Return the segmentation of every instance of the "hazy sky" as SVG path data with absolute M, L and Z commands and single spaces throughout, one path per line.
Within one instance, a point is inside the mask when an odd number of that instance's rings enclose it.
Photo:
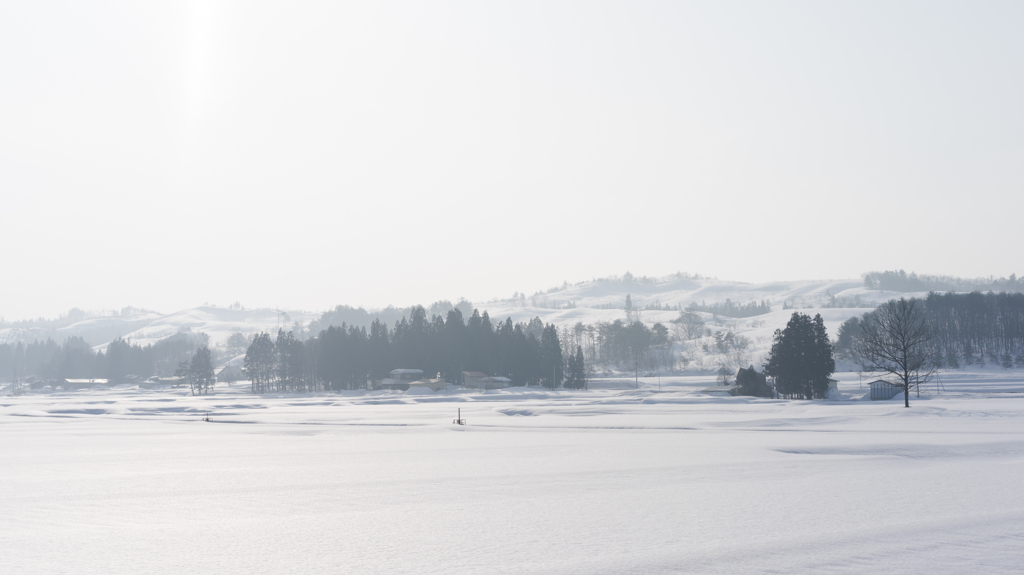
M 396 2 L 208 1 L 177 2 L 9 0 L 0 4 L 0 220 L 5 247 L 0 277 L 0 315 L 9 319 L 133 305 L 169 312 L 207 302 L 320 310 L 341 303 L 375 306 L 464 298 L 479 300 L 617 273 L 656 275 L 686 271 L 740 280 L 856 277 L 864 271 L 895 268 L 966 276 L 1024 274 L 1024 49 L 1023 2 Z

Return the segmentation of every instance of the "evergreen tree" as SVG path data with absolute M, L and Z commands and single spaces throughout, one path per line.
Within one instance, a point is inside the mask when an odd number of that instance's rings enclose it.
M 565 387 L 572 389 L 581 389 L 585 386 L 586 376 L 584 364 L 584 357 L 582 347 L 578 345 L 575 352 L 570 352 L 565 382 Z
M 587 376 L 584 353 L 582 347 L 578 345 L 577 348 L 575 365 L 577 388 L 587 388 Z
M 444 364 L 442 368 L 442 377 L 449 382 L 457 384 L 462 384 L 462 372 L 467 364 L 466 352 L 469 341 L 467 337 L 467 329 L 461 312 L 457 307 L 448 311 L 446 320 L 443 326 Z
M 247 350 L 244 362 L 244 369 L 251 382 L 251 390 L 256 393 L 265 393 L 271 390 L 277 370 L 277 356 L 274 343 L 270 338 L 269 333 L 263 332 L 256 335 Z
M 210 388 L 214 386 L 214 371 L 211 353 L 208 347 L 202 346 L 196 353 L 189 364 L 188 373 L 192 394 L 197 395 L 206 394 Z
M 368 350 L 370 365 L 370 379 L 376 383 L 387 377 L 391 368 L 391 348 L 388 329 L 386 324 L 375 319 L 370 328 L 368 344 Z
M 279 329 L 275 345 L 277 356 L 277 363 L 278 375 L 277 380 L 280 390 L 290 390 L 294 384 L 296 363 L 298 363 L 294 357 L 296 340 L 292 331 L 284 332 L 283 329 Z
M 553 390 L 562 383 L 563 377 L 563 356 L 556 328 L 553 324 L 549 324 L 544 328 L 540 344 L 541 360 L 541 379 Z
M 764 366 L 766 374 L 775 378 L 778 392 L 783 396 L 808 399 L 823 398 L 828 388 L 828 379 L 835 369 L 832 348 L 820 315 L 816 315 L 813 320 L 807 315 L 795 311 L 784 330 L 776 330 L 771 350 L 767 361 Z
M 107 372 L 107 378 L 110 384 L 118 384 L 123 382 L 126 375 L 130 374 L 129 357 L 131 353 L 130 344 L 122 338 L 116 338 L 108 345 L 106 354 Z
M 513 355 L 514 342 L 513 335 L 514 325 L 510 317 L 507 320 L 499 322 L 494 335 L 494 348 L 495 346 L 494 359 L 495 363 L 493 369 L 495 375 L 513 379 L 512 374 L 511 367 Z

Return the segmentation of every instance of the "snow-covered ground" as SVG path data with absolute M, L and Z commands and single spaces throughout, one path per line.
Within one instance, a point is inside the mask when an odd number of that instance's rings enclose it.
M 129 387 L 0 398 L 0 573 L 1019 573 L 1024 556 L 1024 372 L 991 370 L 947 373 L 905 409 L 896 401 L 870 402 L 855 374 L 840 374 L 843 400 L 809 402 L 707 396 L 697 391 L 714 383 L 711 377 L 683 377 L 634 380 L 595 380 L 592 390 L 575 392 L 520 388 L 482 393 L 461 390 L 414 396 L 398 392 L 298 395 L 251 395 L 244 385 L 218 386 L 214 395 L 190 398 L 183 389 L 141 390 Z M 452 425 L 459 407 L 468 426 Z

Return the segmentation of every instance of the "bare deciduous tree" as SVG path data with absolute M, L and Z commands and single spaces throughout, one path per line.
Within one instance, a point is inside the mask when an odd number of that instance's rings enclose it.
M 884 373 L 896 379 L 893 383 L 903 388 L 905 407 L 909 407 L 909 396 L 911 390 L 924 384 L 930 379 L 934 372 L 930 365 L 928 343 L 934 337 L 926 321 L 922 302 L 918 300 L 901 298 L 881 305 L 861 323 L 861 329 L 856 346 L 856 350 L 865 371 Z
M 677 338 L 681 340 L 687 341 L 701 337 L 704 333 L 705 325 L 704 321 L 698 314 L 687 311 L 681 311 L 678 318 L 670 321 L 674 324 Z

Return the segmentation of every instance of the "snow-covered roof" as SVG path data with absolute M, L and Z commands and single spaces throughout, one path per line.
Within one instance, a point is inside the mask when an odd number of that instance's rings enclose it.
M 410 374 L 422 374 L 424 370 L 416 369 L 395 369 L 390 372 L 391 375 Z
M 476 378 L 484 378 L 489 377 L 485 373 L 477 371 L 462 371 L 463 375 L 467 377 Z

